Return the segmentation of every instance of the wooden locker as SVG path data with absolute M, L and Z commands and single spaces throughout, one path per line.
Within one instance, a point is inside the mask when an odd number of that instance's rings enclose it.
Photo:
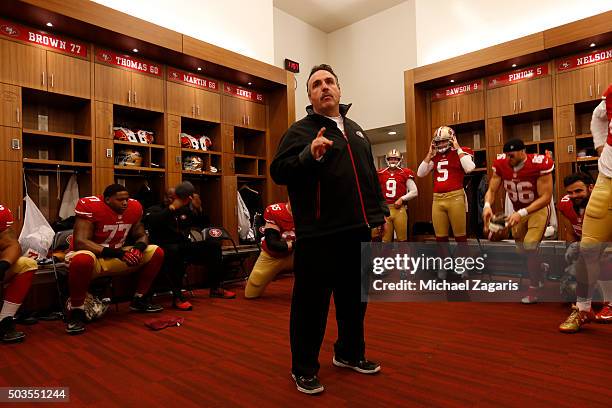
M 22 142 L 21 129 L 10 127 L 1 126 L 0 129 L 0 161 L 12 161 L 21 163 L 22 157 Z M 13 180 L 7 177 L 3 182 L 8 183 L 12 182 Z
M 98 101 L 94 101 L 95 129 L 95 138 L 113 139 L 113 104 Z
M 167 147 L 167 168 L 169 172 L 182 172 L 182 161 L 181 148 L 177 147 Z
M 11 180 L 14 182 L 4 182 L 0 183 L 0 204 L 9 208 L 13 215 L 14 220 L 13 229 L 19 234 L 23 220 L 23 179 L 22 166 L 21 162 L 15 161 L 0 161 L 0 173 L 4 175 L 5 180 Z
M 567 105 L 563 106 L 559 106 L 556 111 L 557 111 L 555 132 L 558 138 L 562 138 L 572 136 L 576 136 L 575 117 L 575 112 L 574 105 Z
M 484 95 L 482 91 L 474 93 L 463 95 L 456 97 L 456 116 L 455 123 L 464 123 L 476 121 L 484 119 Z
M 226 124 L 221 124 L 222 146 L 221 151 L 225 153 L 234 153 L 234 127 Z M 219 149 L 214 149 L 217 150 Z
M 198 89 L 195 89 L 195 102 L 196 118 L 202 120 L 219 123 L 221 120 L 221 103 L 219 94 Z
M 503 130 L 502 117 L 496 118 L 489 118 L 487 122 L 487 128 L 486 132 L 487 138 L 487 146 L 490 147 L 497 146 L 501 146 L 504 144 L 503 135 Z
M 168 189 L 177 186 L 182 180 L 182 174 L 178 172 L 169 172 L 168 174 L 167 172 L 166 183 L 166 189 Z
M 447 125 L 452 125 L 455 121 L 456 109 L 456 105 L 455 98 L 449 98 L 431 102 L 431 106 L 432 128 L 436 128 L 440 126 Z
M 605 62 L 595 66 L 595 95 L 596 99 L 600 98 L 612 82 L 612 62 Z
M 552 76 L 547 76 L 539 79 L 528 80 L 517 83 L 518 112 L 526 112 L 549 108 L 553 107 L 552 98 Z
M 114 172 L 113 168 L 100 167 L 96 167 L 94 174 L 94 187 L 92 193 L 94 195 L 101 195 L 106 187 L 111 184 L 115 183 Z
M 243 127 L 246 125 L 244 101 L 237 98 L 226 96 L 222 96 L 222 122 L 228 124 L 236 126 Z
M 517 101 L 517 90 L 516 85 L 511 85 L 487 90 L 487 118 L 512 115 L 518 112 Z
M 17 86 L 0 83 L 0 126 L 7 126 L 20 128 L 22 125 L 22 112 L 21 107 L 22 103 L 21 96 L 21 88 Z
M 166 112 L 174 115 L 186 117 L 195 117 L 195 89 L 187 86 L 168 81 L 166 82 L 167 96 L 167 103 Z
M 587 101 L 595 99 L 593 91 L 594 77 L 594 67 L 585 67 L 587 68 L 578 69 L 571 71 L 558 73 L 556 79 L 556 91 L 557 105 L 565 105 Z
M 180 135 L 181 131 L 181 117 L 174 115 L 167 115 L 166 124 L 166 140 L 168 146 L 177 147 L 181 147 Z
M 164 80 L 147 75 L 135 73 L 132 73 L 132 89 L 131 106 L 137 107 L 148 110 L 163 112 L 164 110 Z
M 94 83 L 94 96 L 96 100 L 114 104 L 127 105 L 131 105 L 131 73 L 128 71 L 99 64 L 95 64 Z
M 48 91 L 78 97 L 87 98 L 91 98 L 91 83 L 90 62 L 88 61 L 56 53 L 52 52 L 47 52 L 47 65 Z
M 237 189 L 237 176 L 222 176 L 222 182 L 223 210 L 222 214 L 223 218 L 223 226 L 229 233 L 236 242 L 238 242 L 238 220 Z
M 113 168 L 114 164 L 114 143 L 112 139 L 96 138 L 95 141 L 95 166 L 100 167 Z
M 558 139 L 556 145 L 557 161 L 560 163 L 572 163 L 576 161 L 576 139 L 573 137 L 563 137 Z
M 46 67 L 46 53 L 43 49 L 31 46 L 20 44 L 12 41 L 0 40 L 0 71 L 0 82 L 36 89 L 47 90 Z
M 247 122 L 246 127 L 253 129 L 260 130 L 266 130 L 266 106 L 262 104 L 246 101 L 245 102 L 245 108 L 246 120 Z

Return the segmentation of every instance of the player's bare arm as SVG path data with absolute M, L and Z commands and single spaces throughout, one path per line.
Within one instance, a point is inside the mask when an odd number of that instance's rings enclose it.
M 485 203 L 482 216 L 484 221 L 484 231 L 487 235 L 489 231 L 488 225 L 493 215 L 493 211 L 491 207 L 494 200 L 496 194 L 501 184 L 501 178 L 498 174 L 493 173 L 489 183 L 489 186 L 484 199 Z
M 4 260 L 8 262 L 12 265 L 17 261 L 21 254 L 21 248 L 19 243 L 15 231 L 11 228 L 9 228 L 0 233 L 0 260 Z
M 90 251 L 97 256 L 101 256 L 104 248 L 102 245 L 96 243 L 92 240 L 94 233 L 94 227 L 93 223 L 80 217 L 76 217 L 75 221 L 73 239 L 73 244 L 74 250 L 85 250 Z
M 564 235 L 559 238 L 569 243 L 571 243 L 576 241 L 575 235 L 573 231 L 574 231 L 571 223 L 567 217 L 560 213 L 560 218 L 561 224 L 564 228 Z
M 130 230 L 130 234 L 135 243 L 141 242 L 147 245 L 148 245 L 148 237 L 145 230 L 144 226 L 141 221 L 141 219 L 139 219 L 133 226 Z

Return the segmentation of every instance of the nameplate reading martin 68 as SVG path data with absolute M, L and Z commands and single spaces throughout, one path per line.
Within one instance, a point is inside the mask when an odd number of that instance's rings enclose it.
M 13 403 L 24 402 L 69 402 L 70 398 L 69 387 L 0 387 L 0 403 L 15 402 Z

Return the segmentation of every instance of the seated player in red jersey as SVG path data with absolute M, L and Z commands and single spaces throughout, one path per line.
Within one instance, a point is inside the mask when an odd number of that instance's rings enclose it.
M 14 221 L 11 210 L 0 203 L 0 285 L 4 285 L 4 299 L 0 314 L 0 341 L 4 343 L 12 343 L 21 341 L 25 338 L 25 334 L 16 330 L 14 316 L 21 305 L 31 286 L 34 274 L 37 269 L 37 264 L 35 260 L 21 256 L 22 251 L 15 232 L 12 227 Z
M 455 240 L 458 244 L 459 253 L 455 251 L 455 256 L 467 252 L 467 243 L 466 220 L 467 216 L 466 197 L 463 185 L 465 175 L 470 173 L 474 170 L 473 151 L 467 147 L 461 147 L 456 138 L 455 131 L 447 126 L 441 126 L 436 130 L 428 153 L 419 166 L 417 173 L 418 177 L 424 177 L 433 171 L 433 189 L 432 220 L 436 239 L 440 244 L 440 257 L 448 257 L 449 250 L 446 243 L 449 239 L 449 226 L 452 230 Z M 442 270 L 438 272 L 438 278 L 446 278 L 446 271 Z
M 401 167 L 402 157 L 398 150 L 392 149 L 387 154 L 385 158 L 387 167 L 378 171 L 378 177 L 382 192 L 390 211 L 390 216 L 386 218 L 386 223 L 383 230 L 382 242 L 392 242 L 395 231 L 397 241 L 407 241 L 407 214 L 405 204 L 410 200 L 418 197 L 418 190 L 414 181 L 415 175 L 410 169 Z
M 257 298 L 262 294 L 266 287 L 274 278 L 281 271 L 293 269 L 293 243 L 296 238 L 292 212 L 290 202 L 285 203 L 278 203 L 270 205 L 264 210 L 264 237 L 262 240 L 262 251 L 257 260 L 249 277 L 245 291 L 245 298 Z
M 503 146 L 503 153 L 493 162 L 493 172 L 485 198 L 483 213 L 485 235 L 489 233 L 489 224 L 493 215 L 491 205 L 498 190 L 502 183 L 512 203 L 514 211 L 506 222 L 506 227 L 511 228 L 513 237 L 517 244 L 518 251 L 527 253 L 527 266 L 530 277 L 530 285 L 528 294 L 522 299 L 522 303 L 537 303 L 537 290 L 542 285 L 541 280 L 540 260 L 537 255 L 539 244 L 543 238 L 550 215 L 549 206 L 552 197 L 554 164 L 552 159 L 549 155 L 526 154 L 524 142 L 519 139 L 512 139 Z
M 163 250 L 155 245 L 148 245 L 148 238 L 141 222 L 143 210 L 139 202 L 130 198 L 126 188 L 118 184 L 112 184 L 105 189 L 103 195 L 81 198 L 75 209 L 76 217 L 73 240 L 73 250 L 67 254 L 66 259 L 69 263 L 68 281 L 70 290 L 69 313 L 66 331 L 70 334 L 79 334 L 85 332 L 85 315 L 83 307 L 89 286 L 92 278 L 130 273 L 139 270 L 139 277 L 135 295 L 129 309 L 140 312 L 161 312 L 163 307 L 149 303 L 145 296 L 163 263 Z M 136 243 L 132 246 L 124 246 L 128 236 Z

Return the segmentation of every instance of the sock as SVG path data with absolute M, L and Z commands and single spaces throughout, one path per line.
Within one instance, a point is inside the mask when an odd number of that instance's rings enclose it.
M 31 286 L 35 270 L 25 272 L 16 275 L 9 281 L 8 286 L 5 291 L 4 300 L 12 303 L 20 305 L 25 298 Z
M 577 298 L 576 307 L 577 305 L 579 311 L 590 311 L 591 309 L 591 298 L 587 298 L 579 297 Z
M 611 302 L 612 300 L 612 281 L 607 281 L 609 280 L 603 281 L 602 280 L 598 281 L 599 284 L 603 294 L 603 298 L 604 302 Z
M 69 284 L 71 307 L 75 309 L 80 308 L 83 306 L 94 270 L 96 260 L 89 255 L 82 253 L 81 254 L 77 254 L 71 258 L 69 266 L 68 282 Z
M 163 263 L 164 254 L 162 249 L 158 247 L 153 254 L 152 258 L 140 269 L 139 276 L 136 293 L 141 295 L 148 292 L 148 291 Z
M 19 304 L 13 303 L 5 300 L 3 304 L 3 306 L 0 312 L 0 321 L 7 317 L 14 317 L 14 316 L 21 305 Z
M 535 252 L 531 251 L 532 252 L 526 252 L 527 257 L 527 267 L 530 278 L 530 287 L 539 287 L 541 282 L 542 277 L 542 273 L 540 264 L 541 264 L 539 255 Z

